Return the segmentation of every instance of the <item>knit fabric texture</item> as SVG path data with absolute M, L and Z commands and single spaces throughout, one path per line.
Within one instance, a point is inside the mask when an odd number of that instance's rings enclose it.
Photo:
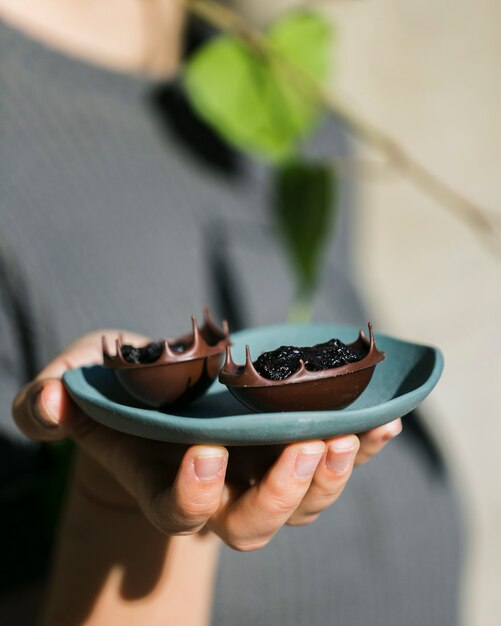
M 0 364 L 0 445 L 0 491 L 33 475 L 39 448 L 18 434 L 10 420 L 10 404 L 16 391 L 71 340 L 95 328 L 114 327 L 128 328 L 156 338 L 179 335 L 189 330 L 190 314 L 200 314 L 204 305 L 210 304 L 217 319 L 227 315 L 234 328 L 283 321 L 294 287 L 286 258 L 269 222 L 270 171 L 263 165 L 242 157 L 199 130 L 176 83 L 159 86 L 145 78 L 128 76 L 97 68 L 53 51 L 0 23 Z M 451 626 L 457 622 L 459 549 L 459 526 L 456 504 L 445 473 L 430 460 L 429 444 L 412 435 L 411 427 L 372 462 L 356 470 L 342 499 L 310 527 L 282 529 L 267 548 L 251 554 L 222 549 L 213 608 L 214 626 L 326 626 Z M 350 226 L 356 212 L 351 184 L 341 180 L 339 217 L 314 311 L 314 319 L 365 326 L 367 318 L 351 279 Z M 346 155 L 350 149 L 343 131 L 335 122 L 326 122 L 309 149 L 310 155 Z M 22 564 L 29 562 L 29 530 L 19 520 L 16 553 Z

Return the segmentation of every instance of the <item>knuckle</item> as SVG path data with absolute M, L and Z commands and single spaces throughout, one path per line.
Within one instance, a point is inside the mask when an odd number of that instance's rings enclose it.
M 344 475 L 340 480 L 340 484 L 337 485 L 336 488 L 331 488 L 320 491 L 316 493 L 314 498 L 315 502 L 315 508 L 318 512 L 329 506 L 338 498 L 342 491 L 348 479 L 347 473 L 345 477 Z
M 296 509 L 300 498 L 290 500 L 290 496 L 282 486 L 275 483 L 268 485 L 266 495 L 262 500 L 264 513 L 270 518 L 281 517 L 285 514 L 290 514 Z
M 197 520 L 202 517 L 207 518 L 213 515 L 217 510 L 217 503 L 192 500 L 184 503 L 180 510 L 182 517 L 187 520 Z
M 164 519 L 155 514 L 147 516 L 153 526 L 162 534 L 168 536 L 187 536 L 196 534 L 202 530 L 204 524 L 200 524 L 188 526 L 181 520 L 177 521 L 174 519 Z
M 189 520 L 178 511 L 169 511 L 167 515 L 161 507 L 152 506 L 148 511 L 145 511 L 146 516 L 155 528 L 163 534 L 170 536 L 174 535 L 179 536 L 183 536 L 195 534 L 201 530 L 205 524 L 205 520 Z
M 272 517 L 276 516 L 281 517 L 285 514 L 291 513 L 295 510 L 297 506 L 297 502 L 287 502 L 284 498 L 276 497 L 271 497 L 267 503 L 266 508 L 269 516 Z
M 176 504 L 177 516 L 188 524 L 199 524 L 201 519 L 205 521 L 211 517 L 218 511 L 220 501 L 211 494 L 194 494 L 189 497 L 182 497 Z
M 292 516 L 288 521 L 286 525 L 296 527 L 304 526 L 308 525 L 312 523 L 318 519 L 321 513 L 315 513 L 313 514 L 308 514 L 297 516 Z
M 269 542 L 272 538 L 258 539 L 246 539 L 238 537 L 230 537 L 225 539 L 225 543 L 231 548 L 236 551 L 241 552 L 246 552 L 255 551 L 264 548 Z
M 142 494 L 146 494 L 143 500 L 143 504 L 149 514 L 148 516 L 156 528 L 164 534 L 173 535 L 191 535 L 200 531 L 217 511 L 219 507 L 219 500 L 214 497 L 208 497 L 208 493 L 204 495 L 185 493 L 175 493 L 170 488 L 166 494 L 164 487 L 155 483 L 145 489 L 141 489 Z

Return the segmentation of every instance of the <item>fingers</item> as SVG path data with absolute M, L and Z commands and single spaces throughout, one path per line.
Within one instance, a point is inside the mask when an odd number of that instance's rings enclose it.
M 144 440 L 111 430 L 87 418 L 71 401 L 59 379 L 33 382 L 21 393 L 16 401 L 14 409 L 16 420 L 25 433 L 39 440 L 54 441 L 70 435 L 86 454 L 111 474 L 139 506 L 147 518 L 162 532 L 168 534 L 189 534 L 199 531 L 220 507 L 228 455 L 225 448 L 217 446 L 194 446 L 188 449 L 182 458 L 179 453 L 183 447 Z M 107 485 L 87 485 L 87 491 L 102 500 L 110 498 Z
M 180 462 L 182 446 L 177 446 L 177 453 L 170 459 L 162 458 L 160 463 L 154 447 L 139 439 L 113 431 L 87 418 L 72 401 L 60 379 L 66 369 L 101 362 L 101 335 L 106 334 L 117 337 L 118 331 L 100 331 L 83 337 L 70 346 L 45 368 L 34 381 L 24 387 L 15 398 L 13 405 L 13 416 L 20 429 L 28 436 L 37 440 L 54 441 L 70 436 L 88 456 L 107 470 L 140 506 L 145 514 L 161 531 L 171 534 L 182 534 L 195 532 L 204 526 L 208 518 L 220 508 L 228 454 L 224 447 L 196 446 L 189 448 Z M 125 340 L 134 343 L 142 343 L 147 339 L 141 336 L 125 333 Z M 169 444 L 163 444 L 163 454 L 168 452 Z M 93 492 L 99 496 L 102 490 L 93 488 Z
M 158 468 L 150 468 L 141 479 L 150 485 L 137 494 L 138 501 L 145 514 L 157 529 L 164 533 L 181 535 L 199 532 L 220 507 L 228 458 L 228 452 L 224 447 L 195 445 L 188 449 L 181 463 L 173 485 L 167 488 L 158 479 Z
M 35 380 L 23 387 L 14 400 L 12 408 L 13 417 L 21 431 L 30 438 L 43 441 L 56 441 L 71 435 L 73 429 L 81 423 L 83 416 L 73 403 L 59 380 L 64 372 L 68 369 L 100 362 L 102 358 L 101 338 L 103 334 L 111 338 L 117 336 L 120 331 L 104 330 L 86 335 L 69 346 L 41 371 L 37 376 Z M 124 333 L 125 340 L 138 343 L 145 341 L 145 337 L 131 333 Z
M 72 430 L 78 426 L 84 418 L 67 394 L 61 381 L 57 379 L 50 379 L 46 380 L 36 380 L 24 387 L 14 399 L 12 410 L 13 417 L 17 425 L 26 436 L 39 441 L 55 441 L 63 439 L 72 434 Z
M 355 467 L 365 463 L 371 458 L 380 452 L 388 442 L 399 434 L 402 429 L 402 422 L 400 418 L 387 424 L 358 435 L 360 442 L 360 447 L 355 462 Z
M 338 499 L 347 483 L 352 471 L 356 455 L 359 449 L 359 439 L 354 435 L 349 435 L 326 440 L 326 451 L 317 468 L 310 486 L 302 501 L 287 522 L 287 524 L 295 526 L 308 524 L 315 520 L 321 512 L 330 506 Z
M 321 512 L 330 506 L 339 498 L 351 475 L 354 466 L 365 462 L 380 451 L 403 427 L 400 419 L 357 436 L 348 435 L 331 439 L 324 442 L 308 442 L 287 446 L 278 459 L 262 479 L 236 498 L 226 494 L 226 501 L 216 515 L 209 521 L 209 525 L 229 546 L 242 551 L 254 550 L 265 546 L 282 525 L 305 525 L 315 520 Z
M 139 508 L 147 519 L 161 532 L 168 535 L 183 535 L 196 533 L 204 527 L 207 521 L 220 507 L 228 456 L 226 449 L 219 446 L 193 446 L 187 449 L 183 446 L 147 440 L 112 431 L 96 423 L 92 429 L 79 437 L 79 454 L 77 458 L 77 481 L 85 493 L 105 506 L 133 506 Z M 159 461 L 159 451 L 163 451 L 163 460 Z
M 267 544 L 273 536 L 288 520 L 301 502 L 309 487 L 316 469 L 324 454 L 325 445 L 321 440 L 306 443 L 292 444 L 286 447 L 278 459 L 261 480 L 245 492 L 235 501 L 229 500 L 210 522 L 210 527 L 229 545 L 235 549 L 242 551 L 254 550 Z

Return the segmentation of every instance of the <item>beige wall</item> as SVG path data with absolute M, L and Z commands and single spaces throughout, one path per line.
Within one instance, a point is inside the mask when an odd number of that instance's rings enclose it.
M 498 459 L 501 434 L 501 264 L 487 254 L 467 228 L 407 182 L 394 176 L 384 182 L 360 181 L 361 211 L 357 236 L 362 245 L 357 246 L 359 277 L 378 319 L 386 330 L 412 339 L 438 345 L 445 351 L 446 367 L 443 380 L 428 402 L 430 421 L 447 451 L 472 525 L 464 600 L 464 626 L 497 626 L 499 622 L 499 596 L 501 589 L 501 465 Z M 460 190 L 501 215 L 501 8 L 500 0 L 341 0 L 323 3 L 335 17 L 339 32 L 337 86 L 359 112 L 401 142 L 410 152 Z M 262 19 L 266 13 L 292 2 L 255 0 L 251 4 L 242 0 L 247 10 Z
M 433 424 L 450 456 L 471 523 L 471 544 L 465 584 L 464 624 L 468 626 L 494 626 L 499 624 L 499 596 L 501 585 L 501 464 L 498 457 L 501 432 L 501 263 L 488 255 L 464 225 L 402 179 L 391 182 L 363 182 L 360 191 L 363 209 L 357 234 L 366 247 L 358 246 L 359 275 L 366 288 L 372 304 L 387 330 L 442 347 L 447 362 L 443 380 L 428 402 Z M 338 87 L 361 113 L 391 134 L 445 180 L 501 216 L 501 3 L 495 0 L 436 2 L 432 0 L 376 0 L 339 5 L 335 11 L 340 30 Z

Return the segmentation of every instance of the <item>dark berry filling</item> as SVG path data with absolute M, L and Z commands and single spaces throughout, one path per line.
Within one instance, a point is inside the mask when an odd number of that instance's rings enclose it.
M 161 340 L 152 342 L 143 347 L 138 348 L 131 345 L 123 345 L 121 348 L 122 356 L 127 362 L 135 364 L 149 364 L 153 363 L 159 359 L 162 353 L 164 345 L 164 341 Z M 169 344 L 169 346 L 174 353 L 180 353 L 186 350 L 188 346 L 186 343 L 178 342 L 173 344 Z
M 361 360 L 364 354 L 352 349 L 338 339 L 332 339 L 324 343 L 309 347 L 282 346 L 273 351 L 266 352 L 259 356 L 253 364 L 260 375 L 268 379 L 276 381 L 284 380 L 296 372 L 300 367 L 300 360 L 302 359 L 308 371 L 320 371 L 338 367 Z

